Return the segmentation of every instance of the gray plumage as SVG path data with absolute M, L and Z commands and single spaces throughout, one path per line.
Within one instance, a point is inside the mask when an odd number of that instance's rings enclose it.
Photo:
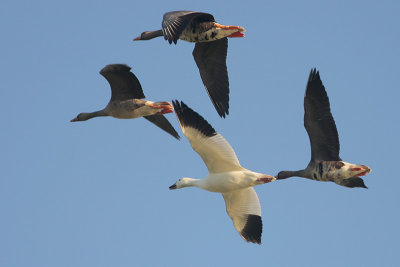
M 105 108 L 96 112 L 86 113 L 81 113 L 70 122 L 85 121 L 92 118 L 102 116 L 111 116 L 116 118 L 125 119 L 144 117 L 148 120 L 176 138 L 179 139 L 179 135 L 170 123 L 162 114 L 172 112 L 172 107 L 170 103 L 166 102 L 154 102 L 145 100 L 141 100 L 145 97 L 140 83 L 136 76 L 131 72 L 131 68 L 124 64 L 111 64 L 104 67 L 99 73 L 109 82 L 111 89 L 111 99 Z
M 131 69 L 130 67 L 124 64 L 111 64 L 104 67 L 99 73 L 109 82 L 112 92 L 110 101 L 120 101 L 132 99 L 141 99 L 145 98 L 141 85 L 139 81 L 135 75 L 130 71 Z

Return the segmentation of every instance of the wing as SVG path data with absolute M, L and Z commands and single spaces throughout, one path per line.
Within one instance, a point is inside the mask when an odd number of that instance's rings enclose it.
M 101 75 L 106 78 L 110 85 L 112 93 L 111 97 L 111 101 L 116 100 L 120 100 L 120 101 L 132 99 L 141 99 L 145 98 L 143 91 L 140 83 L 136 76 L 130 71 L 130 67 L 124 64 L 111 64 L 104 67 L 100 72 Z
M 202 81 L 212 102 L 218 113 L 221 117 L 225 117 L 226 114 L 229 114 L 229 84 L 226 60 L 228 45 L 228 41 L 226 37 L 215 41 L 196 43 L 195 47 L 193 51 L 193 56 L 198 67 Z
M 261 208 L 257 194 L 252 186 L 244 189 L 238 190 L 228 193 L 222 193 L 225 201 L 227 213 L 232 220 L 234 225 L 236 229 L 239 233 L 247 242 L 251 242 L 261 244 L 262 229 Z
M 193 19 L 196 18 L 196 21 L 200 22 L 209 21 L 215 21 L 213 16 L 210 14 L 201 12 L 189 11 L 173 11 L 171 12 L 165 13 L 163 17 L 162 28 L 164 39 L 169 41 L 170 45 L 173 41 L 176 45 L 178 39 L 182 32 Z
M 334 180 L 335 183 L 346 187 L 352 188 L 357 187 L 366 188 L 366 189 L 368 188 L 365 184 L 362 178 L 356 177 L 350 177 L 352 178 L 342 179 L 338 179 Z
M 319 72 L 312 68 L 308 81 L 304 99 L 304 108 L 305 112 L 304 119 L 304 125 L 310 139 L 312 156 L 310 160 L 319 160 L 336 161 L 340 160 L 339 153 L 340 147 L 338 134 L 335 122 L 331 113 L 329 99 L 326 92 L 319 75 Z
M 233 149 L 223 136 L 217 133 L 214 129 L 205 119 L 182 102 L 174 101 L 173 102 L 174 109 L 183 132 L 190 142 L 193 149 L 200 155 L 207 167 L 210 173 L 215 173 L 244 170 L 241 166 L 237 157 Z
M 162 129 L 173 136 L 174 137 L 179 140 L 180 138 L 179 134 L 178 134 L 174 128 L 166 118 L 162 115 L 151 115 L 149 116 L 144 116 L 144 118 L 158 126 L 158 127 Z

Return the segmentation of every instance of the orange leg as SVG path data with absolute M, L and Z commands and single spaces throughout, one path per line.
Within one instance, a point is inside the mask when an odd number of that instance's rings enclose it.
M 173 108 L 171 104 L 168 102 L 164 101 L 162 102 L 158 102 L 153 104 L 149 103 L 146 104 L 149 106 L 158 109 L 162 109 L 157 114 L 163 115 L 161 114 L 171 113 L 173 112 Z
M 366 175 L 367 174 L 371 171 L 367 166 L 361 165 L 363 167 L 354 167 L 349 169 L 352 171 L 362 171 L 362 172 L 356 175 L 355 176 L 355 177 L 362 176 Z
M 230 38 L 237 37 L 244 37 L 244 34 L 241 32 L 237 32 L 233 33 L 230 35 L 226 37 L 232 37 Z
M 268 183 L 273 181 L 273 178 L 267 177 L 262 177 L 264 178 L 259 178 L 256 180 L 264 183 Z
M 363 172 L 359 174 L 355 175 L 355 177 L 363 176 L 367 174 L 369 172 L 366 171 L 364 172 Z
M 227 30 L 238 30 L 239 32 L 243 32 L 246 30 L 242 27 L 238 26 L 227 25 L 223 25 L 216 23 L 214 23 L 215 27 Z

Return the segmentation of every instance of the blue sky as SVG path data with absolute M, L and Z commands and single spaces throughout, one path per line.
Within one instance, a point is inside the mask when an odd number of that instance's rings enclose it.
M 0 204 L 0 266 L 242 266 L 252 264 L 256 266 L 399 266 L 398 256 L 400 232 L 398 159 L 400 120 L 399 103 L 400 43 L 399 20 L 400 4 L 396 1 L 252 1 L 238 3 L 227 1 L 142 1 L 19 1 L 3 0 L 0 4 L 0 23 L 2 30 L 0 67 L 2 95 L 0 101 L 2 128 L 0 132 L 1 147 Z M 69 123 L 79 112 L 99 110 L 106 105 L 110 96 L 109 84 L 98 72 L 109 63 L 127 63 L 139 79 L 149 100 L 182 100 L 203 116 L 231 143 L 244 167 L 273 175 L 284 169 L 294 170 L 304 168 L 310 159 L 309 140 L 303 125 L 303 97 L 309 70 L 316 66 L 326 87 L 341 141 L 341 156 L 345 161 L 369 165 L 373 171 L 364 179 L 369 190 L 344 188 L 333 184 L 294 178 L 255 187 L 261 202 L 264 226 L 261 246 L 247 243 L 238 235 L 225 211 L 224 201 L 220 195 L 191 188 L 169 192 L 168 187 L 181 177 L 203 178 L 207 173 L 206 167 L 185 138 L 178 141 L 143 119 L 127 120 L 99 118 L 79 123 Z M 194 10 L 212 13 L 220 24 L 244 26 L 247 30 L 245 38 L 230 39 L 227 62 L 231 88 L 230 115 L 224 120 L 219 117 L 207 96 L 192 56 L 193 44 L 179 41 L 177 45 L 170 45 L 161 38 L 145 42 L 132 42 L 143 30 L 159 30 L 163 13 L 174 10 Z M 181 134 L 175 114 L 167 114 L 168 118 Z

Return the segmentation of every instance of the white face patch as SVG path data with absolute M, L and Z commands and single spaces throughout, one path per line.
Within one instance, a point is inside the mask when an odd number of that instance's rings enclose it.
M 332 171 L 333 175 L 331 176 L 335 179 L 345 179 L 358 176 L 364 172 L 367 171 L 367 173 L 366 174 L 370 172 L 370 170 L 367 166 L 361 165 L 352 164 L 347 162 L 342 162 L 344 161 L 341 162 L 345 165 L 344 166 L 336 171 Z

